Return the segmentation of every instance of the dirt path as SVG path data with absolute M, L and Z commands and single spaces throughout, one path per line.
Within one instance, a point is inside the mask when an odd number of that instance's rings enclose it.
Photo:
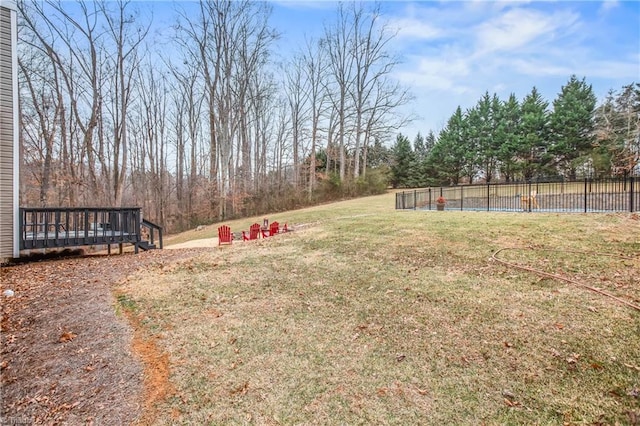
M 175 249 L 198 248 L 212 248 L 218 246 L 218 239 L 216 236 L 215 238 L 201 239 L 193 240 L 178 244 L 165 246 L 164 248 L 173 250 Z
M 119 310 L 113 294 L 113 287 L 133 272 L 151 264 L 168 263 L 195 255 L 200 250 L 156 250 L 137 255 L 129 254 L 110 256 L 87 256 L 20 264 L 0 269 L 0 300 L 2 304 L 0 376 L 1 424 L 96 424 L 113 425 L 130 424 L 138 420 L 146 423 L 150 417 L 144 412 L 145 396 L 152 394 L 143 388 L 154 383 L 154 369 L 146 368 L 140 360 L 161 359 L 163 354 L 151 354 L 153 346 L 145 345 L 144 337 L 136 333 L 136 339 L 129 323 Z M 1 294 L 8 288 L 15 293 L 11 298 Z

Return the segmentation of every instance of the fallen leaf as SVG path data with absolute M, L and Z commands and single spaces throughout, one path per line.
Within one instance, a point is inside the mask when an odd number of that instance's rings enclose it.
M 511 407 L 515 407 L 519 405 L 519 402 L 515 401 L 511 401 L 510 399 L 506 398 L 504 398 L 504 402 L 507 406 Z
M 241 385 L 231 390 L 230 394 L 233 395 L 238 395 L 236 394 L 244 395 L 248 392 L 249 382 L 247 382 L 249 381 L 245 382 Z
M 59 342 L 62 343 L 64 343 L 70 341 L 71 341 L 77 337 L 77 336 L 75 333 L 67 331 L 68 332 L 64 332 L 59 338 Z
M 427 395 L 429 391 L 421 389 L 417 387 L 416 388 L 416 389 L 420 395 Z

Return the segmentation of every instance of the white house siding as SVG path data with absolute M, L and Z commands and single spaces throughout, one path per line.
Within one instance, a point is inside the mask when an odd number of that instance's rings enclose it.
M 14 1 L 0 0 L 0 261 L 19 256 L 18 235 L 18 159 L 17 82 L 16 45 L 16 9 Z

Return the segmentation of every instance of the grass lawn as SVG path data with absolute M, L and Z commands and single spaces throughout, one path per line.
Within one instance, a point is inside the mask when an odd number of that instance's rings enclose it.
M 174 265 L 161 264 L 130 278 L 118 289 L 120 308 L 133 311 L 148 336 L 168 355 L 172 394 L 157 406 L 156 424 L 593 424 L 630 424 L 640 419 L 640 312 L 604 296 L 570 284 L 499 264 L 490 258 L 501 247 L 500 259 L 558 274 L 607 291 L 640 305 L 640 219 L 630 214 L 565 214 L 410 211 L 395 211 L 393 193 L 273 215 L 268 218 L 292 225 L 296 231 L 263 240 L 233 243 Z M 216 225 L 171 239 L 168 244 L 216 236 Z M 228 223 L 236 233 L 263 218 Z

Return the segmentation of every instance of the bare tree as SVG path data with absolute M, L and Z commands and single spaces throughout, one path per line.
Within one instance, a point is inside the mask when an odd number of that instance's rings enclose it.
M 397 62 L 387 51 L 387 46 L 396 34 L 391 32 L 384 24 L 380 24 L 380 15 L 378 6 L 369 12 L 365 12 L 361 5 L 352 2 L 351 9 L 354 29 L 351 52 L 353 56 L 354 72 L 353 84 L 349 86 L 350 92 L 353 102 L 355 117 L 355 138 L 353 175 L 356 179 L 360 173 L 360 164 L 362 144 L 368 139 L 366 123 L 366 115 L 373 115 L 377 112 L 376 98 L 380 95 L 379 91 L 386 89 L 383 85 L 379 84 L 381 80 L 390 74 Z
M 322 45 L 326 50 L 330 62 L 330 70 L 335 89 L 328 92 L 337 114 L 338 132 L 339 169 L 340 179 L 344 181 L 346 173 L 346 161 L 345 138 L 348 115 L 348 101 L 349 87 L 353 82 L 354 58 L 350 51 L 355 29 L 345 5 L 340 2 L 337 12 L 337 21 L 334 27 L 325 27 L 325 37 L 322 41 Z
M 22 122 L 23 155 L 26 163 L 39 184 L 39 204 L 44 207 L 49 205 L 49 192 L 52 178 L 55 143 L 62 117 L 63 106 L 55 68 L 51 64 L 46 55 L 38 55 L 38 50 L 31 50 L 32 55 L 28 57 L 24 55 L 19 58 L 19 67 L 24 88 L 21 116 Z
M 78 3 L 81 17 L 75 18 L 65 11 L 63 3 L 50 1 L 43 2 L 20 2 L 19 7 L 24 27 L 31 35 L 22 38 L 32 48 L 44 51 L 49 57 L 61 81 L 64 93 L 65 115 L 64 131 L 61 136 L 71 138 L 62 142 L 69 148 L 68 152 L 73 150 L 80 151 L 82 156 L 86 156 L 86 169 L 84 162 L 80 163 L 79 179 L 88 180 L 89 193 L 93 194 L 94 199 L 102 193 L 98 180 L 96 162 L 96 150 L 94 146 L 94 133 L 98 127 L 101 79 L 100 60 L 98 52 L 100 40 L 97 29 L 98 21 L 96 11 L 84 2 Z M 85 169 L 87 174 L 83 177 Z
M 207 100 L 207 112 L 209 120 L 209 135 L 210 175 L 213 186 L 212 200 L 217 200 L 217 216 L 223 219 L 227 214 L 227 196 L 235 186 L 236 170 L 238 168 L 246 185 L 251 167 L 251 145 L 248 139 L 250 120 L 247 116 L 252 73 L 257 72 L 266 63 L 269 45 L 276 35 L 267 24 L 271 6 L 246 0 L 228 1 L 200 2 L 197 17 L 193 18 L 185 10 L 182 14 L 178 29 L 185 54 L 185 61 L 197 66 L 203 79 Z M 242 159 L 235 163 L 234 143 Z
M 293 166 L 293 181 L 294 187 L 298 188 L 300 181 L 300 169 L 301 163 L 300 154 L 302 141 L 303 125 L 306 120 L 307 108 L 303 60 L 301 56 L 294 56 L 292 60 L 284 66 L 284 90 L 286 94 L 291 120 L 291 134 L 292 138 L 291 142 Z
M 115 54 L 106 56 L 110 74 L 110 97 L 104 96 L 110 105 L 111 123 L 110 135 L 112 140 L 111 151 L 112 155 L 111 172 L 111 189 L 110 194 L 113 205 L 118 206 L 122 204 L 123 189 L 127 175 L 128 157 L 128 109 L 131 103 L 132 86 L 136 83 L 134 79 L 142 59 L 139 49 L 149 30 L 150 23 L 144 27 L 137 25 L 136 14 L 130 10 L 131 2 L 122 0 L 99 4 L 100 11 L 103 15 L 110 38 L 109 43 L 115 48 Z M 108 10 L 108 6 L 115 5 L 115 10 Z
M 327 70 L 327 61 L 325 55 L 326 51 L 320 48 L 319 44 L 307 39 L 306 47 L 303 56 L 304 73 L 307 82 L 306 87 L 306 96 L 308 100 L 310 109 L 309 114 L 311 130 L 310 134 L 311 142 L 308 187 L 309 198 L 311 197 L 316 185 L 316 157 L 320 127 L 320 120 L 326 109 L 327 94 L 325 90 L 326 86 Z

